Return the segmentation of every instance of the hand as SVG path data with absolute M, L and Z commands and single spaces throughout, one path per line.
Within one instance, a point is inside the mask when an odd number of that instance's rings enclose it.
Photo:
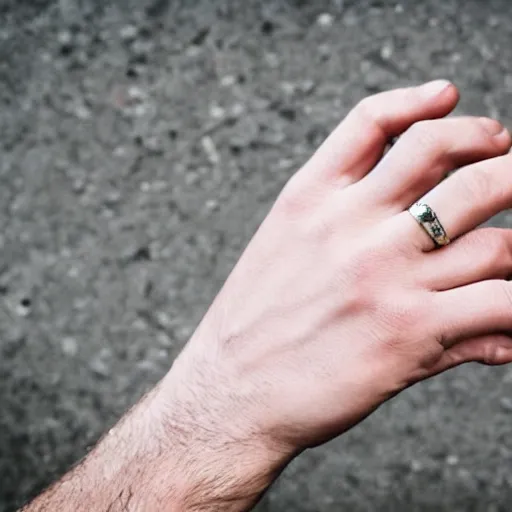
M 151 510 L 238 511 L 250 508 L 291 458 L 303 449 L 314 446 L 346 431 L 394 394 L 416 382 L 464 362 L 477 361 L 489 364 L 512 363 L 512 285 L 504 280 L 512 271 L 512 232 L 487 228 L 471 230 L 512 203 L 512 156 L 505 156 L 512 143 L 509 134 L 498 122 L 480 118 L 442 118 L 454 108 L 459 95 L 453 85 L 438 81 L 424 86 L 381 94 L 362 101 L 333 133 L 309 162 L 291 179 L 184 351 L 164 380 L 117 425 L 81 464 L 23 510 L 33 512 L 41 510 Z M 406 209 L 422 197 L 438 216 L 454 243 L 439 249 Z M 397 143 L 383 156 L 390 139 L 404 133 Z M 447 172 L 465 166 L 443 182 Z
M 420 87 L 391 91 L 363 100 L 330 136 L 308 163 L 290 180 L 170 374 L 168 387 L 194 431 L 208 431 L 217 446 L 229 439 L 244 442 L 243 446 L 260 446 L 265 458 L 285 461 L 298 452 L 345 432 L 393 395 L 416 382 L 470 360 L 496 365 L 512 361 L 512 340 L 505 334 L 512 329 L 512 285 L 503 280 L 512 270 L 512 233 L 502 229 L 472 229 L 512 204 L 512 156 L 504 156 L 512 146 L 508 132 L 495 120 L 467 117 L 442 119 L 456 106 L 458 91 L 447 82 L 437 81 Z M 406 209 L 421 198 L 435 210 L 453 243 L 437 250 L 431 239 Z M 405 132 L 384 156 L 389 140 Z M 444 181 L 448 171 L 464 167 Z M 240 452 L 238 462 L 251 466 Z

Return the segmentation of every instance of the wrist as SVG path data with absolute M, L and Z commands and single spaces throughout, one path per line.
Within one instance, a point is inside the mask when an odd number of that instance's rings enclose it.
M 161 383 L 156 399 L 162 412 L 161 429 L 171 448 L 173 463 L 179 465 L 171 470 L 173 474 L 180 473 L 180 482 L 176 494 L 183 510 L 205 510 L 242 511 L 251 508 L 295 455 L 291 449 L 273 442 L 244 412 L 244 404 L 240 402 L 234 404 L 226 382 L 212 376 L 211 368 L 201 367 L 194 358 L 192 364 L 186 349 Z

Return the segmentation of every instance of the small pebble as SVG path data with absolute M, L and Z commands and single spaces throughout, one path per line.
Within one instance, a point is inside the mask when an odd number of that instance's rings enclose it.
M 177 334 L 178 338 L 185 341 L 188 340 L 193 333 L 194 331 L 193 327 L 187 326 L 182 326 L 178 329 Z
M 480 51 L 481 54 L 484 59 L 488 61 L 493 59 L 494 55 L 494 54 L 491 48 L 485 44 L 481 46 Z
M 108 377 L 110 374 L 110 369 L 108 365 L 102 357 L 98 356 L 90 362 L 89 367 L 93 373 L 100 377 Z
M 327 44 L 320 44 L 317 49 L 320 57 L 320 58 L 324 60 L 328 59 L 331 55 L 332 51 L 331 47 Z
M 149 111 L 149 107 L 143 103 L 140 103 L 133 108 L 133 115 L 136 117 L 144 117 Z
M 240 103 L 236 103 L 234 104 L 233 104 L 230 110 L 230 115 L 235 118 L 237 118 L 241 116 L 245 111 L 246 110 L 244 105 Z
M 60 32 L 59 33 L 57 37 L 58 43 L 63 47 L 69 46 L 71 45 L 73 41 L 73 37 L 70 31 L 65 30 Z
M 488 21 L 488 25 L 493 28 L 498 26 L 500 23 L 500 21 L 498 17 L 496 16 L 491 16 Z
M 387 42 L 382 46 L 381 51 L 381 56 L 383 60 L 390 60 L 393 54 L 393 48 L 391 44 L 392 43 Z
M 412 460 L 411 463 L 411 470 L 414 472 L 420 472 L 423 468 L 424 467 L 421 461 L 417 460 Z
M 294 83 L 286 81 L 283 81 L 280 85 L 280 87 L 285 94 L 289 96 L 291 96 L 295 93 L 296 87 Z
M 459 458 L 455 455 L 448 455 L 445 460 L 446 464 L 450 466 L 454 466 L 458 464 L 459 462 Z
M 138 34 L 138 30 L 136 26 L 129 24 L 121 28 L 120 33 L 119 33 L 122 40 L 127 42 L 132 41 L 136 38 Z
M 75 114 L 78 119 L 85 120 L 90 119 L 92 114 L 91 113 L 90 109 L 88 109 L 85 105 L 81 104 L 80 104 L 75 107 Z
M 327 28 L 333 25 L 334 19 L 333 15 L 329 13 L 323 13 L 318 16 L 317 20 L 317 24 L 323 28 Z
M 512 412 L 512 398 L 510 397 L 502 397 L 500 400 L 500 405 L 503 410 L 507 412 Z
M 40 58 L 43 63 L 50 63 L 52 60 L 52 55 L 48 52 L 41 52 L 40 54 Z
M 205 206 L 207 211 L 209 212 L 213 212 L 219 210 L 220 206 L 219 202 L 215 199 L 209 199 L 208 201 L 207 199 Z
M 162 180 L 155 180 L 152 184 L 151 189 L 152 187 L 152 191 L 157 192 L 161 192 L 165 190 L 169 187 L 169 185 L 168 181 Z
M 124 157 L 128 155 L 128 151 L 127 147 L 123 146 L 117 146 L 113 151 L 113 155 L 116 157 Z
M 270 52 L 265 55 L 265 59 L 269 67 L 270 67 L 274 69 L 278 68 L 280 64 L 279 58 L 277 54 Z
M 86 188 L 86 184 L 85 179 L 86 178 L 80 177 L 76 179 L 75 179 L 72 184 L 72 188 L 73 192 L 78 193 L 78 194 L 84 192 Z
M 312 80 L 306 79 L 308 80 L 303 80 L 299 85 L 299 90 L 304 94 L 311 94 L 314 90 L 316 86 L 315 82 Z
M 157 340 L 160 346 L 166 348 L 171 348 L 174 344 L 172 339 L 171 339 L 169 335 L 163 331 L 159 331 L 157 335 Z
M 280 170 L 284 170 L 289 169 L 295 164 L 295 160 L 290 158 L 283 158 L 278 161 L 277 166 Z
M 172 328 L 173 326 L 173 322 L 171 317 L 166 313 L 162 311 L 158 311 L 155 315 L 160 325 L 165 328 Z
M 149 151 L 153 152 L 157 152 L 161 150 L 162 149 L 161 144 L 159 137 L 155 136 L 150 136 L 144 139 L 144 147 Z
M 105 203 L 111 205 L 115 204 L 119 202 L 121 198 L 121 192 L 118 190 L 112 190 L 105 194 Z
M 80 271 L 79 267 L 75 266 L 72 266 L 68 269 L 67 274 L 70 278 L 75 278 L 79 276 L 80 275 Z
M 217 105 L 212 105 L 210 108 L 210 116 L 215 119 L 221 119 L 225 117 L 225 109 Z
M 343 19 L 343 23 L 347 26 L 352 27 L 357 25 L 359 20 L 358 21 L 358 17 L 354 14 L 350 13 L 347 13 L 344 17 Z
M 77 355 L 78 351 L 78 345 L 77 340 L 71 337 L 66 337 L 61 341 L 61 345 L 63 353 L 67 356 L 69 357 L 73 357 Z
M 21 317 L 27 317 L 30 313 L 31 309 L 31 305 L 25 300 L 27 299 L 23 299 L 16 307 L 15 309 L 17 314 Z
M 138 40 L 133 43 L 131 47 L 132 53 L 135 58 L 140 60 L 140 57 L 146 56 L 152 53 L 154 49 L 154 45 L 152 41 L 142 41 Z
M 507 91 L 508 92 L 512 91 L 512 75 L 508 74 L 506 74 L 504 78 L 504 81 L 505 87 Z M 508 221 L 512 220 L 512 215 L 509 214 L 505 216 Z
M 224 87 L 228 87 L 233 86 L 236 82 L 236 77 L 233 75 L 225 75 L 227 76 L 223 76 L 220 82 L 221 86 Z
M 142 89 L 136 86 L 131 86 L 128 90 L 128 95 L 130 99 L 135 100 L 143 100 L 146 96 L 146 95 Z
M 201 139 L 201 143 L 203 148 L 210 163 L 214 165 L 219 163 L 220 157 L 215 144 L 213 140 L 210 136 L 206 136 Z
M 26 338 L 20 325 L 15 325 L 17 326 L 12 326 L 5 336 L 3 337 L 2 344 L 3 342 L 1 353 L 4 358 L 8 358 L 13 357 L 20 352 L 23 348 L 26 342 Z

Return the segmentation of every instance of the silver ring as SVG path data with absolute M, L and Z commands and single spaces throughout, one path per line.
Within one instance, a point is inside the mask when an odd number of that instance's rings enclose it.
M 448 245 L 450 240 L 446 232 L 434 211 L 426 203 L 415 203 L 408 211 L 413 217 L 427 233 L 434 242 L 437 247 Z

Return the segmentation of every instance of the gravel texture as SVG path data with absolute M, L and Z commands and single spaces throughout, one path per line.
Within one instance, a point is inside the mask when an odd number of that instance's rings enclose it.
M 0 511 L 11 511 L 68 469 L 137 398 L 162 376 L 188 337 L 286 180 L 358 99 L 376 91 L 439 77 L 453 79 L 463 92 L 459 112 L 496 116 L 506 123 L 512 121 L 512 10 L 509 0 L 339 1 L 75 0 L 0 0 Z M 343 438 L 307 453 L 294 462 L 261 503 L 259 512 L 368 511 L 510 511 L 512 500 L 512 369 L 469 365 L 404 392 Z M 511 217 L 503 214 L 494 224 L 511 225 Z

